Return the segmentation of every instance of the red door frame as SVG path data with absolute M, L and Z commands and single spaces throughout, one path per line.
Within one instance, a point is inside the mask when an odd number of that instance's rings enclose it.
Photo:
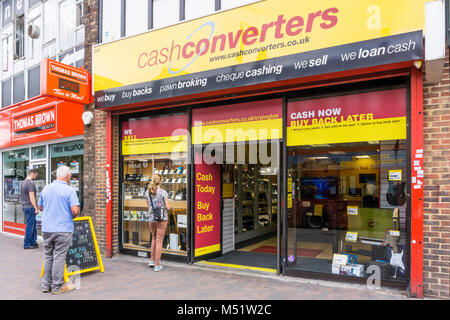
M 259 96 L 263 94 L 292 91 L 318 87 L 322 87 L 339 84 L 359 82 L 401 76 L 410 76 L 411 81 L 410 85 L 411 91 L 410 101 L 411 117 L 411 173 L 415 172 L 412 159 L 417 150 L 423 149 L 423 75 L 421 70 L 417 70 L 411 61 L 409 62 L 367 68 L 292 80 L 283 82 L 281 86 L 271 83 L 254 86 L 247 88 L 237 88 L 233 89 L 240 92 L 239 97 Z M 415 189 L 411 186 L 411 239 L 410 288 L 411 294 L 417 297 L 423 297 L 423 188 Z M 124 114 L 148 110 L 179 106 L 184 106 L 194 101 L 209 102 L 230 99 L 226 97 L 224 91 L 220 95 L 208 93 L 192 96 L 190 102 L 184 97 L 161 101 L 147 102 L 145 106 L 141 104 L 113 107 L 104 109 L 107 113 L 107 166 L 110 189 L 106 192 L 111 192 L 112 181 L 111 176 L 113 160 L 112 127 L 112 115 Z M 107 250 L 108 256 L 112 256 L 112 201 L 107 201 L 106 215 L 107 219 Z M 421 158 L 421 166 L 423 169 L 423 158 Z
M 111 259 L 113 255 L 112 233 L 113 229 L 113 224 L 112 189 L 112 171 L 113 159 L 112 152 L 113 148 L 112 129 L 112 117 L 110 112 L 106 112 L 106 144 L 107 148 L 106 153 L 106 256 Z
M 423 297 L 423 185 L 417 189 L 411 184 L 411 257 L 411 277 L 410 288 L 412 294 L 418 297 Z M 423 171 L 423 76 L 422 72 L 412 67 L 411 72 L 411 149 L 411 177 L 416 173 L 414 164 L 414 160 L 420 161 L 420 166 Z M 416 178 L 423 183 L 423 178 Z M 422 156 L 416 156 L 422 153 Z

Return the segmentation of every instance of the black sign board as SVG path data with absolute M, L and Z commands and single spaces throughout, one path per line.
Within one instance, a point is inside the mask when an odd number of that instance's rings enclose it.
M 101 270 L 103 273 L 103 268 L 94 231 L 93 229 L 92 222 L 90 217 L 82 217 L 74 220 L 74 230 L 71 243 L 66 258 L 66 264 L 69 271 L 68 275 L 87 272 L 95 270 Z
M 76 93 L 80 93 L 80 91 L 79 84 L 75 82 L 65 79 L 61 78 L 58 79 L 59 83 L 59 88 L 65 90 L 70 91 Z
M 132 85 L 95 92 L 95 104 L 97 108 L 109 107 L 173 97 L 219 90 L 298 78 L 342 71 L 422 59 L 423 55 L 423 40 L 422 31 L 407 33 L 348 44 L 253 62 L 217 69 Z
M 94 230 L 91 217 L 81 217 L 74 219 L 74 230 L 71 243 L 66 258 L 66 269 L 64 273 L 65 282 L 69 281 L 68 276 L 84 273 L 97 270 L 104 272 L 104 269 Z M 44 263 L 42 263 L 41 278 L 43 277 L 44 271 Z

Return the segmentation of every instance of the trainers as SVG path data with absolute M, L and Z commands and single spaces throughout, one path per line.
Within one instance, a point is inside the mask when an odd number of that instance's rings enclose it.
M 45 288 L 40 290 L 44 293 L 46 293 L 52 291 L 49 289 L 51 288 Z
M 75 286 L 69 285 L 63 285 L 60 289 L 56 291 L 52 291 L 53 294 L 59 294 L 71 291 L 75 289 Z
M 154 269 L 155 272 L 161 271 L 163 268 L 163 266 L 161 265 L 157 266 L 155 266 Z
M 155 266 L 155 262 L 151 260 L 148 262 L 148 267 L 154 267 Z

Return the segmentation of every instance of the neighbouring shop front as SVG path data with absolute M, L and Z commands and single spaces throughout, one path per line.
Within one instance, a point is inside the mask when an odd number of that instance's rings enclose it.
M 86 71 L 68 66 L 49 60 L 44 60 L 41 65 L 43 81 L 40 96 L 6 108 L 0 112 L 0 124 L 2 128 L 0 143 L 2 163 L 1 169 L 2 189 L 2 231 L 20 235 L 25 235 L 26 223 L 20 200 L 20 186 L 27 176 L 27 171 L 34 168 L 38 170 L 38 177 L 34 182 L 36 186 L 38 200 L 41 191 L 48 184 L 56 180 L 56 171 L 59 166 L 66 165 L 72 169 L 72 174 L 71 186 L 75 188 L 81 204 L 83 204 L 83 184 L 84 126 L 82 121 L 83 105 L 79 101 L 86 102 L 90 99 L 82 90 L 83 85 L 88 87 L 89 75 Z M 41 212 L 37 216 L 38 235 L 41 235 Z M 70 94 L 82 95 L 79 99 L 69 98 Z M 68 91 L 69 97 L 65 99 L 60 98 Z M 57 89 L 57 94 L 52 89 Z
M 364 282 L 377 271 L 383 283 L 402 287 L 413 286 L 416 291 L 421 280 L 421 264 L 416 262 L 422 251 L 421 234 L 422 227 L 420 198 L 423 190 L 423 152 L 419 119 L 423 102 L 418 98 L 422 88 L 421 73 L 412 63 L 422 59 L 423 1 L 417 1 L 413 14 L 417 20 L 408 20 L 384 34 L 374 31 L 357 18 L 366 14 L 367 4 L 333 6 L 327 1 L 300 6 L 289 1 L 265 1 L 156 31 L 97 46 L 94 50 L 94 84 L 96 108 L 107 111 L 112 119 L 118 118 L 118 138 L 106 146 L 111 156 L 106 163 L 119 167 L 118 199 L 111 199 L 119 204 L 119 250 L 148 258 L 151 240 L 144 192 L 154 173 L 161 174 L 172 208 L 163 248 L 164 258 L 181 257 L 185 262 L 247 269 L 283 275 L 294 275 Z M 382 5 L 384 10 L 394 17 L 415 6 L 404 3 Z M 108 67 L 120 59 L 121 63 L 116 69 Z M 237 15 L 245 18 L 245 25 L 235 19 Z M 118 162 L 114 162 L 114 150 L 118 150 Z M 157 44 L 149 49 L 143 43 Z M 321 43 L 321 37 L 328 39 L 329 43 Z

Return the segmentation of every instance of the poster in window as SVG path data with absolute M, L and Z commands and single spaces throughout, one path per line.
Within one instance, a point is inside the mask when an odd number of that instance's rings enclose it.
M 80 172 L 79 169 L 79 161 L 75 160 L 74 160 L 70 163 L 70 167 L 71 169 L 73 174 L 78 174 Z

